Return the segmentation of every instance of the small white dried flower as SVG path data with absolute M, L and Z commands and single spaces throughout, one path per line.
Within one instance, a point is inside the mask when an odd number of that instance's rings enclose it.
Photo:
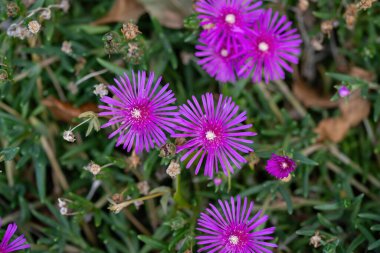
M 178 175 L 179 175 L 181 171 L 180 168 L 180 164 L 176 162 L 173 160 L 172 160 L 167 169 L 166 172 L 170 177 L 174 178 Z
M 58 198 L 58 207 L 63 208 L 61 207 L 66 207 L 67 205 L 67 204 L 66 200 L 62 199 L 63 198 Z
M 31 21 L 28 24 L 28 29 L 31 33 L 36 34 L 40 31 L 41 26 L 39 22 L 35 20 Z
M 69 10 L 70 6 L 69 0 L 62 0 L 60 4 L 60 7 L 65 13 Z
M 72 53 L 71 42 L 67 41 L 65 41 L 62 43 L 61 50 L 61 51 L 67 54 L 71 54 Z
M 88 164 L 88 165 L 84 167 L 84 169 L 89 171 L 90 172 L 95 176 L 101 172 L 101 166 L 97 164 L 92 161 Z
M 66 207 L 61 207 L 60 210 L 61 215 L 67 215 L 68 213 L 68 208 Z
M 313 246 L 314 248 L 318 248 L 321 244 L 321 241 L 322 239 L 319 234 L 319 231 L 316 231 L 314 235 L 310 238 L 309 244 Z
M 48 8 L 44 8 L 46 9 L 43 9 L 40 15 L 40 19 L 41 18 L 45 20 L 50 20 L 51 16 L 51 10 Z
M 68 130 L 64 131 L 63 135 L 63 139 L 67 141 L 72 143 L 75 142 L 76 138 L 75 140 L 75 136 L 74 134 L 71 130 Z
M 94 90 L 93 93 L 101 98 L 102 98 L 107 95 L 108 95 L 108 91 L 107 86 L 102 83 L 98 84 L 94 86 Z
M 146 181 L 142 181 L 138 183 L 137 186 L 138 189 L 141 194 L 146 195 L 148 194 L 150 188 L 148 182 Z

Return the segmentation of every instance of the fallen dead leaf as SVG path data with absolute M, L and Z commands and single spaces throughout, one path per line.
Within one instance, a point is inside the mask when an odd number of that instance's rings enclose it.
M 358 125 L 362 121 L 368 117 L 370 112 L 370 103 L 366 100 L 361 97 L 359 92 L 354 92 L 348 99 L 341 99 L 339 102 L 339 108 L 341 112 L 341 116 L 334 118 L 329 118 L 322 120 L 314 131 L 319 134 L 319 141 L 327 140 L 332 141 L 336 143 L 344 139 L 350 128 Z
M 143 6 L 136 0 L 115 0 L 114 4 L 113 5 L 107 14 L 103 17 L 93 22 L 92 24 L 96 25 L 100 25 L 110 23 L 119 22 L 126 23 L 131 21 L 129 20 L 133 20 L 137 21 L 140 17 L 140 16 L 146 12 Z
M 162 25 L 171 28 L 183 28 L 183 19 L 187 16 L 191 14 L 192 10 L 193 1 L 187 0 L 158 0 L 160 1 L 154 0 L 138 0 L 145 8 L 151 16 L 156 17 Z
M 323 120 L 319 122 L 318 127 L 314 130 L 319 136 L 318 141 L 320 141 L 329 140 L 334 142 L 337 143 L 344 139 L 350 127 L 350 124 L 343 118 L 338 117 L 340 118 L 331 118 L 323 119 Z
M 370 103 L 366 100 L 362 98 L 358 92 L 356 92 L 350 96 L 348 101 L 343 99 L 340 102 L 339 107 L 342 113 L 342 118 L 344 118 L 350 125 L 351 126 L 356 126 L 363 120 L 367 118 L 370 112 Z
M 79 107 L 75 107 L 69 103 L 65 102 L 63 102 L 54 97 L 50 96 L 45 99 L 42 100 L 42 104 L 48 108 L 48 109 L 56 119 L 70 123 L 72 119 L 77 117 L 82 113 L 87 111 L 91 111 L 98 112 L 98 109 L 96 105 L 92 103 L 85 104 Z
M 91 24 L 97 25 L 110 23 L 117 22 L 128 23 L 131 19 L 138 20 L 141 15 L 147 12 L 152 16 L 158 19 L 159 22 L 163 25 L 170 28 L 183 28 L 183 19 L 187 16 L 192 12 L 192 1 L 186 0 L 120 0 L 116 0 L 107 15 L 96 21 Z
M 296 80 L 298 81 L 295 81 L 292 87 L 293 92 L 295 95 L 301 102 L 303 104 L 307 107 L 331 108 L 337 107 L 338 106 L 338 102 L 330 100 L 330 97 L 324 97 L 320 95 L 317 91 L 308 86 L 301 80 Z

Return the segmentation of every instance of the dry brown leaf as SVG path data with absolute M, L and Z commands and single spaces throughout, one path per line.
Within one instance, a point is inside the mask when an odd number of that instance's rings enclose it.
M 160 23 L 165 26 L 171 28 L 183 28 L 183 19 L 187 16 L 192 12 L 192 1 L 186 0 L 115 0 L 115 1 L 110 11 L 102 18 L 92 23 L 96 25 L 118 22 L 126 23 L 132 20 L 138 20 L 141 15 L 147 12 L 152 16 L 157 18 Z
M 358 125 L 361 121 L 367 118 L 370 112 L 370 103 L 366 100 L 362 98 L 361 98 L 359 93 L 355 93 L 350 96 L 350 97 L 348 101 L 344 99 L 340 101 L 340 103 L 339 107 L 342 113 L 342 118 L 343 118 L 351 125 L 349 126 L 354 126 Z
M 42 104 L 45 105 L 56 119 L 61 120 L 67 122 L 71 122 L 72 119 L 77 117 L 82 113 L 88 111 L 92 111 L 97 112 L 98 110 L 97 106 L 95 104 L 91 103 L 85 104 L 77 108 L 70 104 L 66 102 L 63 102 L 54 97 L 50 96 L 45 99 L 42 100 Z
M 161 24 L 167 27 L 172 28 L 183 28 L 183 19 L 190 14 L 191 14 L 193 2 L 189 0 L 138 0 L 145 8 L 151 16 L 156 17 Z
M 145 13 L 146 12 L 143 6 L 136 0 L 115 0 L 115 1 L 109 12 L 103 17 L 93 22 L 92 24 L 97 25 L 105 24 L 109 23 L 118 22 L 126 23 L 130 21 L 130 20 L 134 20 L 137 21 L 141 15 Z
M 318 127 L 314 130 L 318 135 L 319 133 L 319 139 L 317 140 L 321 141 L 328 140 L 337 143 L 344 139 L 350 127 L 349 123 L 343 118 L 338 117 L 340 118 L 330 118 L 324 119 L 320 122 L 319 123 Z
M 293 92 L 298 99 L 307 107 L 331 108 L 338 106 L 338 102 L 332 101 L 331 102 L 330 97 L 324 97 L 318 94 L 316 90 L 313 89 L 306 85 L 303 81 L 298 80 L 293 84 L 292 88 Z

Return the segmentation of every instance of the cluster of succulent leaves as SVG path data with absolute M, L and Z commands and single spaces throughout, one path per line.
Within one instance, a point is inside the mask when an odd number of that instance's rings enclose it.
M 299 67 L 300 71 L 311 66 L 316 75 L 308 77 L 308 83 L 326 94 L 334 94 L 336 84 L 344 83 L 350 88 L 360 89 L 363 96 L 370 101 L 372 109 L 369 118 L 352 130 L 341 143 L 316 143 L 317 136 L 313 131 L 320 120 L 339 113 L 336 109 L 309 109 L 301 118 L 293 108 L 295 98 L 284 92 L 292 83 L 292 77 L 280 84 L 254 85 L 248 79 L 232 84 L 221 84 L 210 78 L 198 65 L 192 56 L 199 28 L 195 16 L 187 17 L 184 29 L 167 29 L 153 17 L 144 14 L 137 23 L 141 32 L 135 41 L 142 49 L 143 56 L 137 62 L 126 59 L 126 44 L 120 32 L 121 24 L 90 26 L 92 21 L 104 15 L 110 7 L 110 1 L 72 1 L 69 13 L 53 12 L 51 20 L 45 21 L 35 43 L 8 37 L 2 26 L 0 36 L 0 71 L 8 75 L 0 84 L 0 207 L 0 215 L 5 223 L 16 221 L 32 246 L 32 252 L 184 252 L 190 249 L 196 250 L 196 219 L 207 203 L 239 194 L 255 201 L 256 207 L 264 209 L 276 231 L 277 252 L 380 252 L 380 199 L 379 118 L 380 112 L 379 79 L 369 82 L 339 72 L 338 54 L 350 64 L 375 73 L 380 65 L 380 50 L 378 35 L 380 31 L 380 4 L 376 2 L 371 9 L 359 13 L 355 30 L 345 28 L 342 1 L 333 0 L 310 1 L 310 13 L 301 20 L 294 13 L 298 1 L 278 1 L 270 7 L 287 12 L 297 25 L 306 27 L 307 36 L 312 37 L 319 33 L 321 21 L 333 19 L 338 23 L 331 36 L 323 41 L 324 49 L 311 65 L 305 66 L 310 54 L 310 43 L 305 43 L 304 56 Z M 111 84 L 115 75 L 135 69 L 153 71 L 170 83 L 180 105 L 192 94 L 197 96 L 207 91 L 231 96 L 241 108 L 247 111 L 249 123 L 253 123 L 257 135 L 254 146 L 255 152 L 248 157 L 249 163 L 229 178 L 220 173 L 223 183 L 217 187 L 207 178 L 182 168 L 180 176 L 173 180 L 164 174 L 169 162 L 177 156 L 163 157 L 158 150 L 142 154 L 137 169 L 130 165 L 131 155 L 120 149 L 115 149 L 115 140 L 107 140 L 107 130 L 89 133 L 84 125 L 76 130 L 82 137 L 74 143 L 64 142 L 61 133 L 87 118 L 97 131 L 100 123 L 90 113 L 69 123 L 57 119 L 57 112 L 42 102 L 49 96 L 60 97 L 52 82 L 58 83 L 71 107 L 66 110 L 88 103 L 98 104 L 99 100 L 93 93 L 93 86 L 100 81 L 91 78 L 78 85 L 78 91 L 73 93 L 68 85 L 101 68 L 108 71 L 101 77 Z M 133 204 L 116 215 L 108 210 L 109 201 L 115 193 L 136 198 L 141 197 L 136 184 L 145 179 L 155 191 L 166 191 L 165 197 L 147 201 L 137 209 Z M 299 165 L 289 183 L 272 179 L 264 170 L 265 161 L 271 153 L 290 153 Z M 95 177 L 83 168 L 91 161 L 101 165 L 114 163 Z M 69 201 L 70 216 L 62 216 L 56 201 L 61 197 Z M 3 25 L 19 17 L 8 19 L 5 7 L 10 1 L 1 0 L 0 17 Z M 62 41 L 71 41 L 73 53 L 68 55 L 61 51 Z M 316 248 L 309 244 L 310 238 L 318 232 L 321 239 L 320 246 Z M 37 0 L 29 9 L 52 4 L 53 0 Z M 21 0 L 17 0 L 20 18 L 27 12 Z M 86 59 L 82 68 L 76 71 L 76 66 L 81 58 Z M 110 40 L 117 44 L 117 50 L 110 51 Z

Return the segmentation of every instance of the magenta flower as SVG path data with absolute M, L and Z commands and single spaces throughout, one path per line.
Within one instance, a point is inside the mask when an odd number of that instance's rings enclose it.
M 206 235 L 197 236 L 197 244 L 201 247 L 197 252 L 201 252 L 248 253 L 266 253 L 273 252 L 267 248 L 277 247 L 277 245 L 273 243 L 265 242 L 274 238 L 268 235 L 274 234 L 275 227 L 266 228 L 257 230 L 258 227 L 265 223 L 268 219 L 267 215 L 260 217 L 262 213 L 261 210 L 253 216 L 252 211 L 255 204 L 251 201 L 248 208 L 247 198 L 244 198 L 244 202 L 242 203 L 240 196 L 237 196 L 236 203 L 232 196 L 230 202 L 218 200 L 219 205 L 223 211 L 221 213 L 214 205 L 210 204 L 210 208 L 206 209 L 207 213 L 202 213 L 198 221 L 198 225 L 197 229 Z
M 280 16 L 278 12 L 275 12 L 272 16 L 272 10 L 270 9 L 263 13 L 258 22 L 256 22 L 253 26 L 249 36 L 250 38 L 246 50 L 242 53 L 243 59 L 242 67 L 239 72 L 239 76 L 248 77 L 252 72 L 252 80 L 257 83 L 261 81 L 263 75 L 266 83 L 267 83 L 271 80 L 285 79 L 285 70 L 292 73 L 293 71 L 289 63 L 298 64 L 298 57 L 301 52 L 300 47 L 302 41 L 296 29 L 290 29 L 292 23 L 287 20 L 286 16 Z
M 144 148 L 148 151 L 156 145 L 160 146 L 164 145 L 167 139 L 165 132 L 174 133 L 173 129 L 175 126 L 173 123 L 176 112 L 177 106 L 170 106 L 176 99 L 173 92 L 168 88 L 169 84 L 167 84 L 163 87 L 159 86 L 162 78 L 160 76 L 154 85 L 154 73 L 151 72 L 147 79 L 145 72 L 138 72 L 137 81 L 133 71 L 131 80 L 126 74 L 118 79 L 114 79 L 118 87 L 113 86 L 109 86 L 110 91 L 114 94 L 113 98 L 105 96 L 100 100 L 108 105 L 99 105 L 104 111 L 98 114 L 101 116 L 111 116 L 112 118 L 105 124 L 101 127 L 103 128 L 115 125 L 117 129 L 109 135 L 109 139 L 119 134 L 117 141 L 116 146 L 123 144 L 123 148 L 129 152 L 134 145 L 137 153 L 141 152 Z
M 271 158 L 267 161 L 266 168 L 267 172 L 275 177 L 279 179 L 282 179 L 288 177 L 291 172 L 295 170 L 297 165 L 296 164 L 292 159 L 286 156 L 279 156 L 275 154 L 272 154 Z
M 226 44 L 226 49 L 229 51 L 231 47 L 237 48 L 246 40 L 245 35 L 246 32 L 249 28 L 258 18 L 263 11 L 258 8 L 262 5 L 262 1 L 246 0 L 227 0 L 223 1 L 219 0 L 199 0 L 196 4 L 195 10 L 199 13 L 197 17 L 201 20 L 200 25 L 206 29 L 201 34 L 202 39 L 203 38 L 207 37 L 208 45 L 213 45 L 218 51 L 222 50 L 222 46 Z
M 254 142 L 246 138 L 257 134 L 246 130 L 253 126 L 240 124 L 247 119 L 246 112 L 243 112 L 237 115 L 239 107 L 234 103 L 230 97 L 223 98 L 223 94 L 219 96 L 218 102 L 215 109 L 214 97 L 211 93 L 202 95 L 203 110 L 194 95 L 191 102 L 189 99 L 186 104 L 180 106 L 179 114 L 180 116 L 176 121 L 180 125 L 176 128 L 180 132 L 172 135 L 174 137 L 179 137 L 188 138 L 187 142 L 183 145 L 177 148 L 177 152 L 185 151 L 185 154 L 181 157 L 181 161 L 186 160 L 189 156 L 190 160 L 187 161 L 186 169 L 188 168 L 197 160 L 197 165 L 194 173 L 197 174 L 202 166 L 204 167 L 204 174 L 212 178 L 215 171 L 219 172 L 219 163 L 227 176 L 229 171 L 234 173 L 233 164 L 240 169 L 241 167 L 240 163 L 245 163 L 246 159 L 237 152 L 248 153 L 254 150 L 247 145 Z
M 338 90 L 339 95 L 340 97 L 344 97 L 349 96 L 351 92 L 350 91 L 345 85 L 342 85 Z
M 14 241 L 9 243 L 9 242 L 15 233 L 17 229 L 17 226 L 14 222 L 13 224 L 9 224 L 4 235 L 0 244 L 0 253 L 7 253 L 16 251 L 24 249 L 30 248 L 30 244 L 24 244 L 26 241 L 24 235 L 17 237 Z M 2 223 L 0 218 L 0 228 Z
M 236 66 L 238 66 L 238 62 L 234 54 L 235 54 L 232 47 L 229 51 L 224 46 L 222 49 L 218 50 L 214 47 L 207 44 L 207 41 L 201 39 L 200 42 L 204 44 L 196 45 L 196 49 L 198 50 L 195 54 L 195 56 L 199 57 L 198 64 L 212 77 L 219 81 L 224 82 L 235 82 L 236 78 Z

